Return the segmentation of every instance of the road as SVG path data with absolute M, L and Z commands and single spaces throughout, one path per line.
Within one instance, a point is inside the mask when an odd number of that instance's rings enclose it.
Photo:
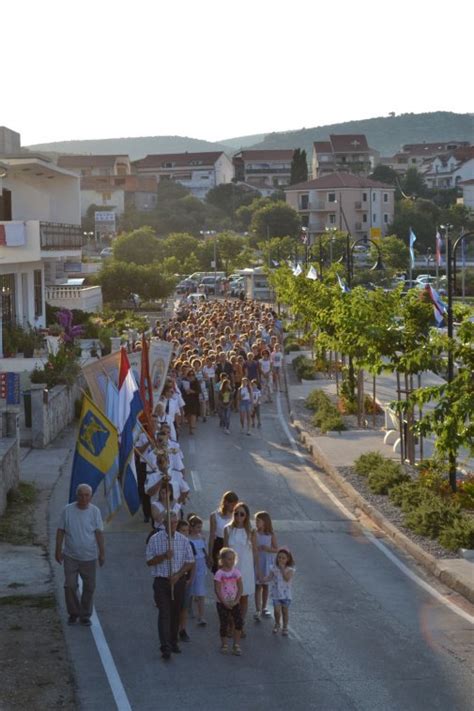
M 455 613 L 404 574 L 365 534 L 349 509 L 340 509 L 316 482 L 329 483 L 291 444 L 279 413 L 286 412 L 283 398 L 279 405 L 264 405 L 262 431 L 254 430 L 251 437 L 240 436 L 236 414 L 231 424 L 232 434 L 228 438 L 219 430 L 215 417 L 200 425 L 195 437 L 181 437 L 193 493 L 189 509 L 205 517 L 214 509 L 223 491 L 233 488 L 254 512 L 265 508 L 272 514 L 279 543 L 290 546 L 296 560 L 295 597 L 290 613 L 290 637 L 272 636 L 270 619 L 255 624 L 250 613 L 241 658 L 220 656 L 217 620 L 210 586 L 206 614 L 209 626 L 200 629 L 190 620 L 191 643 L 182 645 L 183 653 L 167 664 L 160 659 L 150 574 L 144 563 L 144 543 L 147 525 L 119 514 L 106 532 L 107 564 L 99 573 L 95 604 L 105 639 L 102 644 L 99 628 L 65 628 L 77 678 L 80 707 L 86 711 L 121 709 L 146 711 L 158 708 L 240 709 L 347 711 L 465 711 L 473 707 L 473 628 L 467 619 Z M 115 701 L 94 641 L 94 634 L 114 660 L 105 662 L 116 694 Z M 55 491 L 52 507 L 59 510 L 64 501 L 69 481 L 66 475 Z M 456 601 L 456 595 L 436 582 L 428 581 L 448 599 Z M 423 578 L 423 573 L 395 551 L 397 556 Z M 61 595 L 61 571 L 56 584 Z M 464 610 L 474 612 L 464 601 Z

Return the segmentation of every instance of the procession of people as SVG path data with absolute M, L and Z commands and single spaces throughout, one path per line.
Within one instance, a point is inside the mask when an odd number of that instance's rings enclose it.
M 172 344 L 173 354 L 160 399 L 135 442 L 136 468 L 144 521 L 151 527 L 146 537 L 146 562 L 153 579 L 153 598 L 158 611 L 158 634 L 162 659 L 167 660 L 182 651 L 179 643 L 191 641 L 186 627 L 188 616 L 194 615 L 198 626 L 207 626 L 205 600 L 212 580 L 221 653 L 231 652 L 236 656 L 242 655 L 241 640 L 247 637 L 247 619 L 251 613 L 256 623 L 272 614 L 269 605 L 273 605 L 273 633 L 287 636 L 294 567 L 293 557 L 288 548 L 279 545 L 270 512 L 264 511 L 251 512 L 249 505 L 234 491 L 224 491 L 214 512 L 196 512 L 189 485 L 181 442 L 185 437 L 199 437 L 200 427 L 214 427 L 217 434 L 251 437 L 262 425 L 261 409 L 282 386 L 282 324 L 277 314 L 268 306 L 239 299 L 188 302 L 183 298 L 168 321 L 155 323 L 153 335 Z M 90 624 L 96 559 L 103 565 L 104 549 L 100 512 L 90 502 L 90 493 L 83 486 L 78 489 L 78 499 L 65 508 L 58 531 L 56 557 L 59 563 L 63 560 L 62 546 L 65 540 L 64 561 L 67 566 L 65 588 L 70 623 Z M 76 596 L 77 577 L 83 575 L 83 567 L 90 579 L 80 602 Z M 76 548 L 83 561 L 73 565 L 70 560 Z M 203 534 L 204 520 L 210 520 L 208 537 Z M 254 604 L 253 614 L 248 610 L 252 600 Z

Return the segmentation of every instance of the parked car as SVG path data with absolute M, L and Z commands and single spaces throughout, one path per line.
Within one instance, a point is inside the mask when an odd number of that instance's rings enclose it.
M 198 283 L 194 280 L 189 279 L 185 279 L 177 284 L 176 289 L 176 293 L 186 293 L 190 290 L 195 291 L 198 285 Z
M 199 286 L 199 288 L 203 288 L 205 294 L 215 294 L 221 280 L 218 276 L 217 279 L 213 276 L 206 276 L 201 279 Z
M 193 294 L 189 294 L 186 298 L 187 303 L 189 304 L 194 303 L 198 303 L 207 300 L 207 298 L 206 294 L 202 293 L 191 293 Z
M 111 247 L 107 247 L 103 249 L 102 250 L 99 256 L 103 259 L 108 258 L 113 256 L 113 248 Z
M 230 281 L 229 284 L 229 292 L 231 296 L 237 296 L 240 292 L 241 290 L 245 288 L 245 280 L 242 276 L 238 278 Z

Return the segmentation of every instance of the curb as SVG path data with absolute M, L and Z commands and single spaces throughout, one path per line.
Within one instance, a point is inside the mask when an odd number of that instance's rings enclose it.
M 290 406 L 289 411 L 290 420 L 298 435 L 299 440 L 310 454 L 314 462 L 330 476 L 333 480 L 360 510 L 384 532 L 397 546 L 410 555 L 428 571 L 444 584 L 474 604 L 474 585 L 469 585 L 454 572 L 443 567 L 442 561 L 429 554 L 409 538 L 393 524 L 371 504 L 341 475 L 322 451 L 315 441 L 315 438 L 308 435 L 300 421 L 296 420 Z

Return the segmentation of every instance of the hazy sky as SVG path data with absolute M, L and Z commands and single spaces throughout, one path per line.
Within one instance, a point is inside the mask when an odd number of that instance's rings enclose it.
M 447 110 L 465 113 L 474 110 L 470 81 L 472 77 L 472 47 L 459 28 L 472 25 L 473 13 L 469 0 L 449 5 L 438 0 L 399 0 L 388 2 L 357 0 L 325 3 L 314 0 L 240 0 L 236 2 L 221 0 L 18 0 L 3 4 L 0 13 L 1 78 L 0 85 L 0 123 L 21 132 L 23 145 L 56 140 L 153 135 L 181 135 L 216 140 L 242 135 L 292 129 L 397 113 Z M 455 30 L 451 34 L 447 18 L 454 18 Z

